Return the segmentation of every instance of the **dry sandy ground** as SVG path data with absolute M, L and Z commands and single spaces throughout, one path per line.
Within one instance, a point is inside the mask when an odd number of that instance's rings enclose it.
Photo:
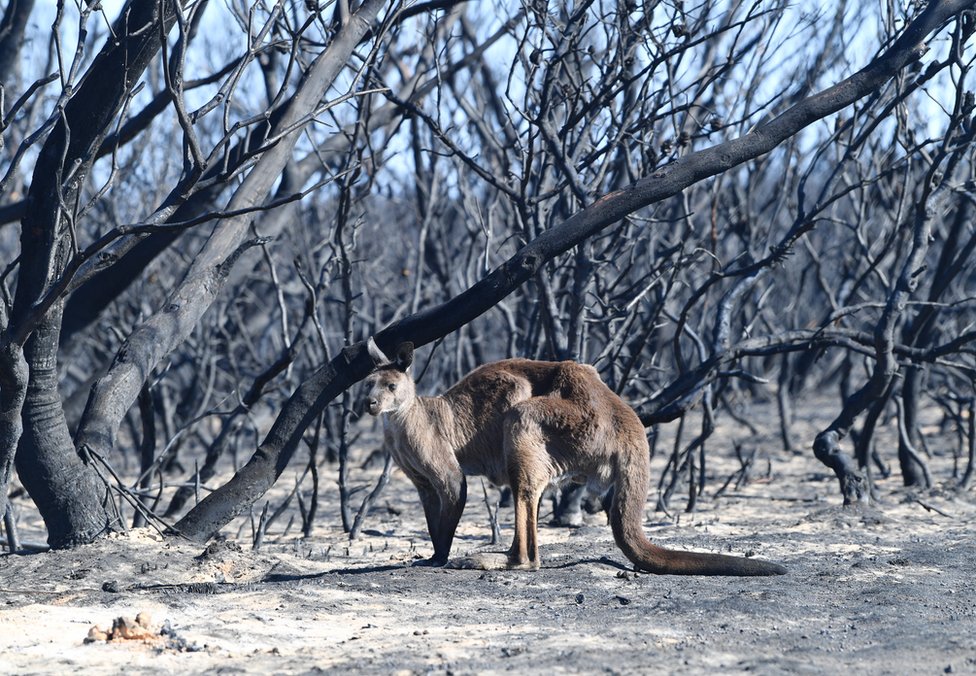
M 138 531 L 67 552 L 0 557 L 0 673 L 306 673 L 323 671 L 370 673 L 610 672 L 615 673 L 841 673 L 856 669 L 873 674 L 976 673 L 976 584 L 973 574 L 976 496 L 947 489 L 951 458 L 933 458 L 933 472 L 946 485 L 920 495 L 900 489 L 896 478 L 881 482 L 883 501 L 867 511 L 842 510 L 833 480 L 811 456 L 783 453 L 773 436 L 755 437 L 735 425 L 725 427 L 712 449 L 711 491 L 694 514 L 672 519 L 648 506 L 646 529 L 652 539 L 665 546 L 760 556 L 789 566 L 788 576 L 761 579 L 660 577 L 633 573 L 614 544 L 603 516 L 591 516 L 581 529 L 542 527 L 544 568 L 536 572 L 488 572 L 410 567 L 410 562 L 429 551 L 417 498 L 399 472 L 371 515 L 365 535 L 353 543 L 328 522 L 336 512 L 328 502 L 312 539 L 274 536 L 256 553 L 244 539 L 210 548 Z M 709 497 L 737 467 L 728 449 L 735 438 L 762 449 L 770 457 L 772 474 L 716 499 Z M 148 612 L 154 634 L 165 621 L 168 635 L 147 641 L 83 642 L 91 627 Z M 487 547 L 489 533 L 479 480 L 474 479 L 454 555 Z M 502 509 L 503 541 L 510 538 L 511 511 Z

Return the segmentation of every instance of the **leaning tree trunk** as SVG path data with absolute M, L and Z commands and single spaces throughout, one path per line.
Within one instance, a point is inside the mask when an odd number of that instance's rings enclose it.
M 314 118 L 323 98 L 342 71 L 350 56 L 372 26 L 384 4 L 384 0 L 366 0 L 325 50 L 308 67 L 271 135 L 278 140 L 263 151 L 228 203 L 227 210 L 236 214 L 217 223 L 180 284 L 172 293 L 163 307 L 132 330 L 107 371 L 93 386 L 76 437 L 77 447 L 105 454 L 113 448 L 119 428 L 126 413 L 135 401 L 149 373 L 172 350 L 188 337 L 222 289 L 229 272 L 245 248 L 252 218 L 251 210 L 261 205 L 289 160 L 304 126 Z

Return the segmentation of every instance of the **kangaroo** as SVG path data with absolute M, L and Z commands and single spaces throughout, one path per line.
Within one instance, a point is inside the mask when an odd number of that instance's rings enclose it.
M 537 529 L 538 505 L 548 484 L 566 477 L 602 490 L 614 487 L 609 519 L 616 544 L 639 570 L 659 574 L 760 576 L 782 574 L 787 570 L 774 563 L 730 556 L 671 550 L 653 544 L 645 535 L 642 525 L 650 478 L 649 449 L 643 426 L 634 411 L 603 383 L 594 367 L 572 361 L 548 362 L 511 358 L 478 367 L 440 396 L 418 397 L 410 370 L 413 358 L 413 344 L 401 343 L 392 362 L 370 339 L 368 346 L 377 369 L 367 378 L 366 412 L 374 416 L 386 414 L 386 438 L 393 458 L 418 489 L 435 553 L 420 565 L 445 565 L 466 500 L 466 475 L 482 475 L 498 486 L 511 486 L 515 510 L 514 539 L 503 566 L 515 569 L 537 569 L 540 564 Z M 463 567 L 496 568 L 484 555 L 462 562 Z

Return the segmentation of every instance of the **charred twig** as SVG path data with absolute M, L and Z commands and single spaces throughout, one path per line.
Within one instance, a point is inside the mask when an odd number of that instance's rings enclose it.
M 349 534 L 350 541 L 355 540 L 358 536 L 360 532 L 371 507 L 383 492 L 389 481 L 393 466 L 393 459 L 391 454 L 386 453 L 383 469 L 380 476 L 377 480 L 376 484 L 372 490 L 363 501 L 357 513 Z

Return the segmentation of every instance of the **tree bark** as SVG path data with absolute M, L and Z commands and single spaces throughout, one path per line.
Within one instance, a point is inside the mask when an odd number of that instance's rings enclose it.
M 102 533 L 120 528 L 105 501 L 107 488 L 93 469 L 76 453 L 68 430 L 58 389 L 57 338 L 60 310 L 57 306 L 42 322 L 32 334 L 24 349 L 25 358 L 30 367 L 30 379 L 23 408 L 23 432 L 16 458 L 18 475 L 38 509 L 48 530 L 48 544 L 53 548 L 68 547 L 89 542 Z

